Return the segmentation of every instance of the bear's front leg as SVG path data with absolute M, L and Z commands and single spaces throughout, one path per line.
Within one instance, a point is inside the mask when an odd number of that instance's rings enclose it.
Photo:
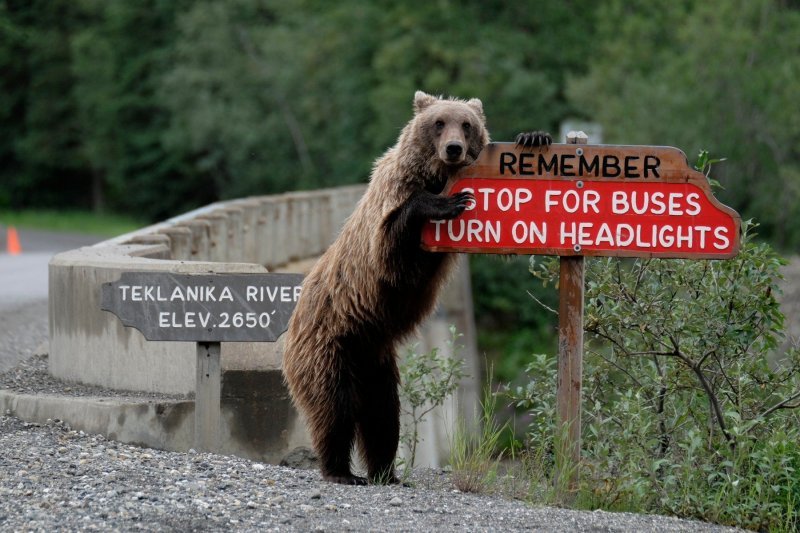
M 443 196 L 434 194 L 427 191 L 422 191 L 410 199 L 406 207 L 406 217 L 413 220 L 424 222 L 431 220 L 453 219 L 460 215 L 474 199 L 474 195 L 469 192 L 460 192 L 450 196 Z
M 442 196 L 426 191 L 421 191 L 412 196 L 404 205 L 390 215 L 385 223 L 390 242 L 398 242 L 403 249 L 418 248 L 423 225 L 430 220 L 453 219 L 460 215 L 474 199 L 474 194 L 467 192 L 462 192 L 449 196 Z

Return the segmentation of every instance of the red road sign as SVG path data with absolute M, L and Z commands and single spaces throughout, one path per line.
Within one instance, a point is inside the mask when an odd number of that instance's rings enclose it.
M 423 247 L 429 250 L 480 253 L 511 253 L 557 255 L 674 257 L 719 259 L 733 257 L 738 253 L 740 216 L 714 198 L 704 175 L 688 167 L 685 156 L 680 150 L 668 147 L 555 144 L 547 148 L 525 150 L 508 143 L 493 143 L 484 150 L 476 163 L 463 169 L 447 184 L 445 195 L 467 190 L 474 194 L 475 200 L 460 217 L 452 220 L 430 221 L 423 229 Z

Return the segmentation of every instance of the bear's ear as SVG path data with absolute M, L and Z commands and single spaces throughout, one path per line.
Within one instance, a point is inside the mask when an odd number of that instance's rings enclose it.
M 414 99 L 414 110 L 415 114 L 420 112 L 432 104 L 437 101 L 437 98 L 422 91 L 417 90 L 415 94 Z
M 471 107 L 485 123 L 485 117 L 481 100 L 476 98 L 471 98 L 473 99 L 468 100 L 467 105 Z

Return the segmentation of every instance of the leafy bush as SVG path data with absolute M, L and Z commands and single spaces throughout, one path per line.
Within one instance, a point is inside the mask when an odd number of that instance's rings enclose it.
M 587 260 L 585 320 L 586 342 L 584 367 L 582 484 L 578 500 L 585 506 L 662 512 L 758 529 L 791 530 L 800 526 L 800 444 L 800 354 L 796 349 L 777 354 L 784 321 L 775 298 L 781 261 L 767 245 L 753 241 L 753 223 L 744 222 L 741 252 L 734 260 L 717 261 L 639 259 L 635 260 L 601 259 Z M 512 390 L 513 401 L 530 413 L 529 446 L 552 449 L 555 397 L 555 359 L 537 355 L 528 368 L 531 385 Z M 557 284 L 558 264 L 555 259 L 532 265 L 532 272 L 547 284 Z

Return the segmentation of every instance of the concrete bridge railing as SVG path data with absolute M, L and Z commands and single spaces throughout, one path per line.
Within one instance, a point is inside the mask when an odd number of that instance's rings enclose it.
M 195 343 L 146 341 L 137 329 L 125 328 L 115 316 L 100 309 L 100 286 L 116 280 L 126 271 L 165 271 L 177 273 L 222 273 L 307 272 L 317 257 L 330 245 L 363 193 L 364 185 L 257 197 L 215 203 L 155 225 L 92 246 L 57 254 L 49 264 L 50 374 L 62 379 L 112 389 L 180 395 L 192 394 L 195 383 Z M 222 343 L 221 363 L 223 374 L 223 437 L 220 451 L 275 463 L 297 446 L 308 445 L 308 438 L 283 385 L 280 371 L 282 340 L 275 343 Z M 467 371 L 471 376 L 479 376 L 471 304 L 468 269 L 463 267 L 446 290 L 439 310 L 420 331 L 419 349 L 444 348 L 448 325 L 455 324 L 462 333 Z M 167 449 L 188 449 L 192 443 L 193 418 L 187 408 L 163 409 L 147 424 L 159 426 L 151 431 L 128 431 L 118 426 L 110 437 L 130 434 L 139 443 Z M 418 463 L 438 465 L 447 452 L 446 426 L 434 417 L 421 430 L 425 443 L 418 452 Z M 470 418 L 477 400 L 476 379 L 465 380 L 454 402 L 437 415 L 451 418 L 460 411 Z

